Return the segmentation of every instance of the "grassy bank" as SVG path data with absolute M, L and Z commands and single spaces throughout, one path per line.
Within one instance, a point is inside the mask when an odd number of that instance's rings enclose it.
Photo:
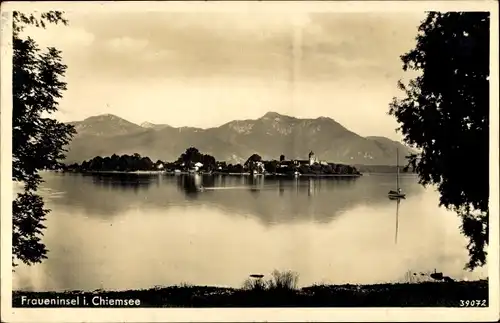
M 486 280 L 467 282 L 434 282 L 412 283 L 365 285 L 319 285 L 301 288 L 281 288 L 277 285 L 272 288 L 226 288 L 202 286 L 182 286 L 160 287 L 144 290 L 80 292 L 31 292 L 13 291 L 13 307 L 20 307 L 22 296 L 30 298 L 52 298 L 85 297 L 89 300 L 97 295 L 102 298 L 117 299 L 140 299 L 140 307 L 461 307 L 461 300 L 476 300 L 487 306 L 488 292 L 488 284 Z

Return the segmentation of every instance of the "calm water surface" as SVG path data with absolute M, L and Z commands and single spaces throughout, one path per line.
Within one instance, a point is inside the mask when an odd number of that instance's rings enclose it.
M 274 270 L 294 270 L 300 274 L 299 286 L 317 283 L 373 283 L 403 280 L 408 270 L 429 272 L 436 269 L 456 279 L 473 279 L 485 277 L 487 268 L 471 273 L 462 270 L 467 259 L 466 241 L 459 231 L 459 220 L 455 214 L 438 207 L 438 194 L 432 189 L 425 189 L 418 185 L 416 176 L 406 175 L 399 179 L 408 199 L 398 202 L 387 199 L 386 192 L 395 186 L 395 175 L 371 175 L 352 180 L 338 179 L 316 179 L 284 180 L 244 177 L 147 176 L 84 176 L 76 174 L 46 174 L 41 193 L 52 211 L 47 217 L 44 241 L 49 249 L 48 259 L 44 263 L 30 267 L 19 265 L 14 276 L 14 288 L 33 290 L 74 290 L 149 288 L 156 285 L 172 285 L 182 283 L 239 287 L 250 273 L 268 274 Z M 196 192 L 196 184 L 208 188 L 202 192 Z

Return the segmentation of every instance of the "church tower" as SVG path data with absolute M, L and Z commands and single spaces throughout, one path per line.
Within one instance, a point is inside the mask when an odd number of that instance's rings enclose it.
M 309 156 L 309 164 L 312 165 L 315 163 L 315 155 L 313 151 L 310 151 Z

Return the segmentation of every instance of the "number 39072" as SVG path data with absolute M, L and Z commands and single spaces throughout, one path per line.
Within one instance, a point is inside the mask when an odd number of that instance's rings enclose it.
M 483 300 L 460 300 L 460 307 L 485 307 L 487 306 L 487 302 L 484 298 Z

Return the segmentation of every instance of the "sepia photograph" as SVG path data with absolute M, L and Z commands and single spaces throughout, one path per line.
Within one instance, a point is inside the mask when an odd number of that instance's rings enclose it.
M 498 6 L 494 1 L 468 2 L 400 2 L 286 1 L 147 2 L 2 2 L 1 157 L 2 322 L 109 321 L 145 321 L 399 320 L 499 320 L 498 122 Z

